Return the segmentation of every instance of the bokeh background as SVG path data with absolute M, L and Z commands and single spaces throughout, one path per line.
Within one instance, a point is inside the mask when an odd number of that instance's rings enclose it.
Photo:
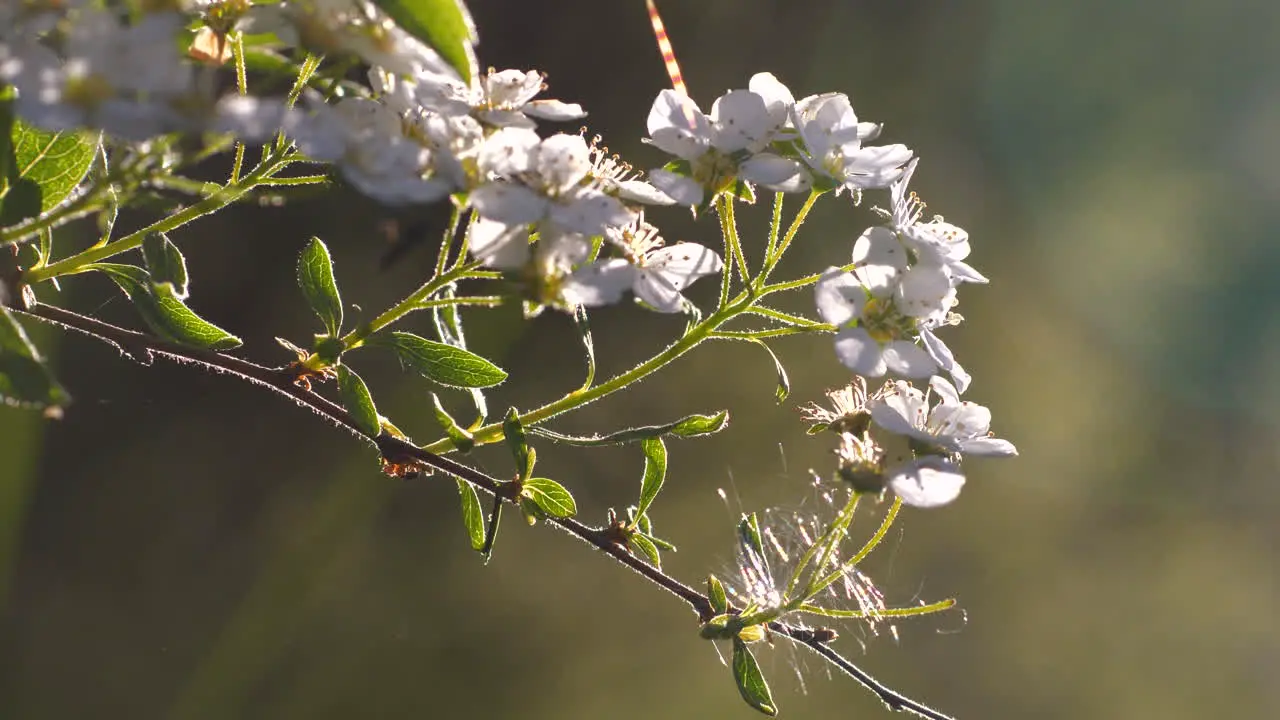
M 976 379 L 970 397 L 993 408 L 997 432 L 1019 444 L 1019 460 L 969 463 L 970 486 L 948 509 L 909 512 L 867 567 L 893 605 L 956 596 L 964 612 L 899 623 L 898 638 L 844 626 L 841 647 L 889 685 L 962 718 L 1137 718 L 1274 717 L 1280 710 L 1275 554 L 1280 403 L 1280 241 L 1280 4 L 1129 1 L 1035 2 L 668 0 L 661 6 L 693 95 L 704 103 L 761 70 L 773 71 L 799 95 L 836 89 L 924 158 L 915 185 L 936 211 L 972 231 L 975 263 L 993 282 L 961 292 L 967 324 L 946 337 Z M 86 339 L 41 334 L 76 402 L 60 422 L 0 407 L 0 716 L 8 718 L 752 717 L 686 607 L 562 534 L 507 521 L 488 567 L 467 548 L 452 481 L 395 482 L 378 474 L 374 453 L 290 404 L 230 380 L 163 363 L 145 369 Z M 670 478 L 654 512 L 658 530 L 681 547 L 666 565 L 689 582 L 730 565 L 735 511 L 808 501 L 807 468 L 829 468 L 828 440 L 806 438 L 793 407 L 848 379 L 822 338 L 777 342 L 795 387 L 785 407 L 773 403 L 773 370 L 764 354 L 744 346 L 714 346 L 682 360 L 666 375 L 555 423 L 563 431 L 594 431 L 728 408 L 734 424 L 715 438 L 673 444 Z M 195 308 L 246 338 L 246 357 L 284 363 L 271 337 L 307 338 L 314 325 L 292 284 L 294 258 L 309 236 L 320 233 L 334 250 L 345 299 L 373 312 L 412 289 L 433 259 L 425 248 L 380 271 L 385 210 L 347 194 L 275 209 L 234 209 L 174 234 L 193 267 Z M 666 82 L 641 2 L 473 0 L 484 64 L 548 71 L 552 96 L 583 103 L 611 147 L 646 167 L 660 158 L 639 143 L 649 103 Z M 526 323 L 507 310 L 470 316 L 472 345 L 515 371 L 492 405 L 529 407 L 578 385 L 583 367 L 568 320 L 552 313 Z M 761 655 L 785 717 L 884 717 L 871 695 L 782 646 Z M 636 450 L 543 450 L 540 467 L 572 488 L 589 520 L 634 500 L 642 460 Z M 601 311 L 594 320 L 602 374 L 621 369 L 678 332 L 680 321 L 623 307 Z M 435 436 L 427 383 L 371 358 L 359 361 L 383 411 L 421 441 Z M 840 264 L 869 217 L 828 206 L 802 234 L 792 268 Z M 66 301 L 110 320 L 137 323 L 114 289 L 94 278 L 67 279 Z M 673 213 L 657 216 L 669 239 L 712 241 L 716 230 Z M 508 473 L 505 457 L 488 451 L 473 458 L 490 472 Z M 762 228 L 758 210 L 742 227 Z

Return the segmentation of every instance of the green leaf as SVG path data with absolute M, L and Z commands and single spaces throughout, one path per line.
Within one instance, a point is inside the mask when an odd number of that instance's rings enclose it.
M 144 260 L 153 281 L 157 283 L 169 283 L 172 287 L 174 296 L 180 299 L 186 299 L 188 295 L 188 275 L 183 255 L 164 233 L 155 233 L 145 236 L 142 247 Z
M 369 339 L 370 344 L 389 346 L 396 351 L 402 363 L 432 381 L 445 386 L 466 388 L 487 387 L 499 384 L 506 379 L 507 373 L 486 359 L 466 350 L 441 343 L 430 341 L 408 332 L 392 332 L 376 335 Z
M 12 116 L 11 102 L 2 102 L 0 108 L 0 127 L 10 139 L 0 150 L 5 158 L 0 163 L 0 227 L 12 225 L 54 208 L 66 199 L 82 181 L 92 164 L 99 141 L 97 137 L 74 131 L 50 132 L 31 126 Z
M 538 508 L 551 517 L 560 518 L 566 518 L 575 515 L 577 511 L 576 504 L 572 496 L 567 489 L 555 481 L 547 478 L 529 478 L 522 483 L 522 496 L 533 502 Z
M 369 437 L 375 438 L 382 432 L 378 412 L 366 384 L 355 372 L 345 365 L 336 366 L 339 391 L 343 406 L 351 416 L 358 429 Z
M 503 423 L 504 439 L 512 455 L 517 472 L 521 479 L 528 478 L 532 471 L 532 465 L 529 448 L 525 431 L 520 421 L 517 408 L 511 407 L 505 417 Z
M 767 572 L 767 564 L 763 542 L 757 515 L 753 512 L 743 516 L 738 526 L 739 543 L 744 552 L 766 566 Z
M 650 538 L 643 534 L 638 532 L 633 534 L 627 539 L 628 544 L 643 554 L 649 560 L 651 564 L 660 569 L 661 567 L 661 560 L 659 551 Z
M 788 375 L 784 367 L 775 353 L 765 342 L 757 338 L 751 339 L 766 350 L 774 362 L 777 374 L 777 385 L 775 391 L 775 396 L 778 403 L 782 403 L 789 396 L 790 390 L 790 384 Z
M 341 328 L 343 317 L 343 308 L 333 271 L 332 260 L 325 244 L 317 237 L 313 237 L 300 255 L 297 267 L 297 281 L 308 304 L 322 322 L 330 336 L 337 336 Z
M 748 646 L 742 640 L 735 638 L 733 642 L 732 667 L 735 681 L 743 699 L 750 707 L 768 716 L 776 716 L 777 710 L 772 699 L 770 690 L 755 658 Z
M 728 410 L 723 410 L 714 415 L 691 415 L 681 419 L 671 430 L 669 434 L 680 437 L 692 437 L 717 433 L 728 425 L 729 417 Z
M 134 266 L 105 263 L 96 263 L 85 267 L 106 273 L 124 291 L 150 329 L 162 338 L 183 345 L 219 351 L 231 349 L 242 345 L 241 340 L 196 315 L 174 293 L 172 286 L 167 283 L 159 284 L 152 282 L 146 270 Z
M 530 434 L 561 443 L 577 446 L 587 447 L 624 444 L 667 435 L 678 437 L 690 437 L 715 433 L 727 426 L 729 414 L 726 410 L 714 415 L 691 415 L 671 423 L 625 429 L 603 436 L 586 437 L 566 435 L 538 426 L 527 428 Z
M 593 385 L 596 371 L 596 363 L 593 338 L 587 313 L 586 306 L 580 305 L 575 308 L 574 317 L 575 326 L 578 331 L 586 353 L 587 367 L 587 375 L 581 390 L 587 390 Z
M 726 592 L 720 580 L 715 575 L 709 575 L 707 580 L 708 592 L 708 596 L 713 611 L 717 614 L 725 614 L 728 610 L 728 602 Z
M 433 48 L 459 73 L 464 82 L 470 83 L 477 68 L 473 46 L 478 40 L 474 23 L 467 9 L 461 0 L 373 0 L 375 4 L 385 12 L 404 30 Z
M 431 395 L 435 417 L 450 440 L 459 452 L 466 453 L 474 446 L 474 440 L 472 434 L 460 426 L 444 407 L 437 394 L 433 393 Z
M 477 492 L 470 484 L 460 479 L 456 479 L 460 499 L 463 519 L 473 550 L 484 551 L 486 544 L 486 532 L 484 516 Z
M 664 444 L 660 438 L 650 438 L 644 440 L 641 444 L 645 457 L 645 464 L 640 494 L 636 514 L 643 517 L 664 484 L 667 467 L 667 453 Z
M 41 408 L 65 406 L 71 398 L 54 378 L 40 355 L 17 320 L 6 307 L 0 306 L 0 403 Z

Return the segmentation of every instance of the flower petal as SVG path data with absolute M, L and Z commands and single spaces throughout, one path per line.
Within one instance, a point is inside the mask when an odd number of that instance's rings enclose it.
M 886 365 L 881 347 L 863 328 L 853 328 L 842 331 L 836 335 L 835 346 L 837 357 L 841 363 L 858 374 L 868 377 L 880 377 L 886 373 Z
M 830 267 L 815 285 L 815 297 L 817 310 L 823 321 L 840 327 L 861 316 L 867 301 L 867 291 L 851 273 L 841 272 L 838 268 Z
M 883 351 L 883 360 L 889 370 L 897 374 L 910 378 L 923 378 L 928 377 L 937 371 L 938 367 L 936 363 L 927 351 L 914 343 L 903 340 L 895 340 L 885 345 Z
M 896 468 L 887 485 L 907 505 L 924 508 L 936 507 L 950 503 L 958 497 L 965 482 L 964 476 L 956 465 L 944 459 L 933 456 L 927 456 Z

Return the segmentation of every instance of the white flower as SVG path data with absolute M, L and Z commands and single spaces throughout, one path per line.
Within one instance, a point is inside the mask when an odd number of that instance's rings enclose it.
M 535 125 L 534 118 L 555 121 L 575 120 L 587 116 L 581 106 L 552 99 L 534 100 L 535 96 L 545 89 L 545 75 L 537 71 L 506 70 L 500 71 L 491 70 L 469 87 L 454 74 L 431 72 L 402 77 L 375 67 L 370 73 L 371 84 L 393 107 L 402 112 L 426 110 L 448 116 L 470 115 L 489 127 L 518 127 L 532 129 Z
M 538 225 L 539 231 L 536 244 L 531 246 L 531 236 L 528 225 L 510 225 L 478 217 L 469 228 L 469 249 L 473 257 L 490 267 L 503 270 L 516 270 L 526 267 L 533 255 L 531 248 L 537 248 L 541 265 L 540 272 L 544 275 L 564 275 L 576 265 L 584 261 L 590 253 L 591 244 L 584 236 L 566 231 L 549 222 Z
M 695 206 L 701 204 L 707 192 L 718 193 L 739 179 L 784 192 L 808 189 L 809 179 L 798 162 L 765 150 L 785 124 L 784 110 L 791 94 L 771 77 L 756 76 L 756 89 L 730 91 L 716 100 L 708 117 L 689 97 L 670 89 L 661 91 L 652 106 L 648 118 L 649 143 L 689 163 L 691 173 L 687 176 L 661 169 L 649 172 L 653 184 L 680 204 Z
M 925 206 L 916 194 L 907 192 L 907 186 L 918 164 L 919 158 L 914 158 L 904 169 L 901 176 L 890 186 L 892 203 L 891 224 L 904 244 L 916 254 L 919 262 L 945 266 L 950 274 L 958 281 L 982 283 L 988 282 L 987 278 L 963 261 L 970 253 L 968 232 L 937 217 L 926 223 L 919 222 Z
M 248 34 L 272 33 L 285 45 L 301 45 L 322 54 L 353 53 L 370 64 L 397 74 L 412 76 L 423 74 L 457 77 L 456 71 L 434 50 L 399 27 L 372 3 L 361 0 L 292 0 L 276 4 L 253 6 L 239 25 Z
M 892 382 L 869 406 L 873 421 L 882 428 L 952 454 L 995 457 L 1015 456 L 1017 452 L 1013 444 L 1005 440 L 992 437 L 990 433 L 991 412 L 983 406 L 967 401 L 961 401 L 958 390 L 944 378 L 935 376 L 930 381 L 931 392 L 940 399 L 931 409 L 926 394 L 907 383 L 900 381 Z
M 659 312 L 670 313 L 680 312 L 687 302 L 681 294 L 682 290 L 698 278 L 722 272 L 723 263 L 718 254 L 702 245 L 683 242 L 664 247 L 655 227 L 638 218 L 631 226 L 620 231 L 612 231 L 606 235 L 625 252 L 626 257 L 598 260 L 575 271 L 566 281 L 563 288 L 563 296 L 569 303 L 590 306 L 606 305 L 617 302 L 628 289 L 639 299 Z
M 620 227 L 632 220 L 633 214 L 618 199 L 607 194 L 588 177 L 591 167 L 589 151 L 582 136 L 558 134 L 541 141 L 532 130 L 509 126 L 496 132 L 485 141 L 477 160 L 481 173 L 498 178 L 472 190 L 468 202 L 483 217 L 510 225 L 527 225 L 547 219 L 565 230 L 590 236 L 603 234 L 609 227 Z
M 906 505 L 924 508 L 930 508 L 948 504 L 958 497 L 966 479 L 956 464 L 944 458 L 936 456 L 925 456 L 897 466 L 890 470 L 887 485 Z
M 815 293 L 818 312 L 824 321 L 840 328 L 835 339 L 836 355 L 844 365 L 862 376 L 877 377 L 892 372 L 908 377 L 926 377 L 936 372 L 937 364 L 927 351 L 915 344 L 917 321 L 897 308 L 893 297 L 899 285 L 898 278 L 905 264 L 905 253 L 893 238 L 889 236 L 890 245 L 873 241 L 880 236 L 864 234 L 860 240 L 868 240 L 861 252 L 863 263 L 852 273 L 843 273 L 831 267 L 816 284 Z
M 313 102 L 309 114 L 291 114 L 286 120 L 286 131 L 295 141 L 302 152 L 317 161 L 333 162 L 338 165 L 346 179 L 362 192 L 389 204 L 422 203 L 440 199 L 454 189 L 453 183 L 442 177 L 429 177 L 433 159 L 431 150 L 404 136 L 400 118 L 384 105 L 361 98 L 348 98 L 332 106 Z
M 911 159 L 912 151 L 903 145 L 863 146 L 863 141 L 874 139 L 879 133 L 879 126 L 871 123 L 859 123 L 846 95 L 838 93 L 809 96 L 795 104 L 792 114 L 792 121 L 802 141 L 802 155 L 813 170 L 852 191 L 887 187 L 903 173 L 902 166 Z
M 56 130 L 84 127 L 98 128 L 122 138 L 140 140 L 179 128 L 182 118 L 168 103 L 193 89 L 192 67 L 183 62 L 176 41 L 184 19 L 177 13 L 150 13 L 126 28 L 109 12 L 84 10 L 76 14 L 64 44 L 68 57 L 61 59 L 32 36 L 20 37 L 12 44 L 0 44 L 0 79 L 17 87 L 16 112 L 34 124 Z

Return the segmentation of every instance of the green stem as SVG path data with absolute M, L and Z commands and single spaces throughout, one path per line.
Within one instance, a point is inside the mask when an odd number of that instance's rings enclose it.
M 794 327 L 747 331 L 716 331 L 708 334 L 708 339 L 749 341 L 805 334 L 816 332 L 832 332 L 831 327 L 825 325 L 817 327 Z
M 173 214 L 105 246 L 94 247 L 62 260 L 28 272 L 24 277 L 25 283 L 32 284 L 63 275 L 75 273 L 85 265 L 98 262 L 139 247 L 147 236 L 159 232 L 168 232 L 199 218 L 217 211 L 236 201 L 261 181 L 288 164 L 286 158 L 269 159 L 236 183 L 228 184 L 217 192 Z
M 785 235 L 774 251 L 769 255 L 761 272 L 757 277 L 757 284 L 762 286 L 771 272 L 773 271 L 805 221 L 810 211 L 822 193 L 815 190 L 810 193 L 804 204 L 793 219 Z M 781 206 L 775 205 L 775 212 L 780 216 Z
M 459 263 L 445 273 L 437 275 L 399 302 L 369 322 L 362 325 L 341 338 L 345 348 L 352 349 L 360 346 L 367 338 L 413 311 L 426 307 L 451 304 L 429 300 L 430 296 L 458 280 L 476 276 L 474 269 L 479 265 L 478 261 L 469 263 Z
M 829 325 L 800 316 L 787 313 L 772 308 L 760 306 L 748 308 L 747 312 L 770 318 L 790 325 L 814 329 L 830 329 Z
M 502 304 L 504 298 L 500 296 L 470 296 L 468 297 L 455 297 L 424 300 L 417 305 L 415 309 L 426 309 L 434 307 L 455 306 L 481 306 L 494 307 Z
M 771 219 L 767 249 L 765 255 L 766 263 L 775 255 L 780 234 L 781 219 L 785 193 L 777 192 L 775 195 L 775 200 L 773 205 Z
M 720 206 L 719 215 L 721 219 L 721 229 L 725 242 L 726 248 L 731 256 L 730 262 L 737 266 L 740 278 L 746 287 L 751 287 L 751 280 L 736 227 L 734 204 L 733 196 L 725 194 L 720 197 Z
M 54 228 L 98 211 L 102 209 L 102 202 L 107 196 L 110 183 L 103 182 L 95 189 L 85 193 L 68 203 L 47 213 L 4 229 L 0 231 L 0 246 L 11 244 L 35 235 L 47 229 Z
M 626 387 L 656 372 L 695 347 L 704 340 L 722 324 L 744 311 L 751 301 L 743 292 L 736 300 L 696 325 L 681 338 L 653 357 L 618 375 L 589 389 L 572 392 L 558 400 L 523 414 L 519 418 L 522 425 L 528 426 L 573 410 Z M 473 431 L 473 439 L 476 445 L 495 442 L 503 437 L 503 428 L 500 422 L 483 426 Z M 426 451 L 439 454 L 455 449 L 450 439 L 443 439 L 424 447 Z
M 810 586 L 806 592 L 805 603 L 859 564 L 878 546 L 894 522 L 901 507 L 902 503 L 900 498 L 895 497 L 894 501 L 877 531 L 864 545 L 858 552 L 834 571 Z M 825 563 L 817 565 L 820 572 Z

